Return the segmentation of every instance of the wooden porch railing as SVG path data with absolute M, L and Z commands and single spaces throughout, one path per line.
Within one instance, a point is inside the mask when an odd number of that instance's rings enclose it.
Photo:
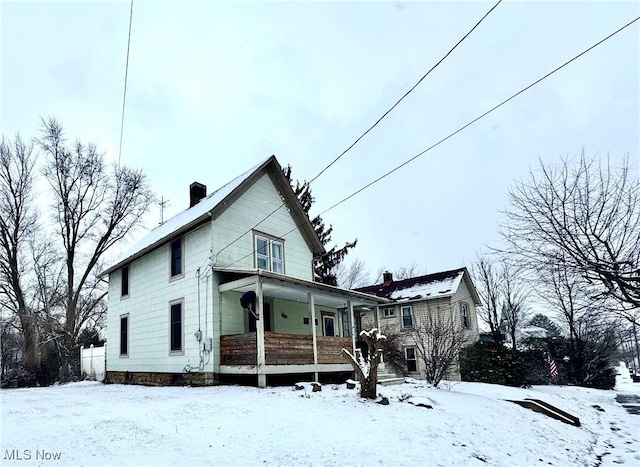
M 312 335 L 302 335 L 265 332 L 265 360 L 267 365 L 298 365 L 313 364 L 313 346 Z M 221 364 L 234 366 L 257 365 L 256 332 L 241 334 L 221 336 Z M 318 364 L 346 363 L 341 354 L 342 348 L 351 349 L 351 338 L 317 336 Z

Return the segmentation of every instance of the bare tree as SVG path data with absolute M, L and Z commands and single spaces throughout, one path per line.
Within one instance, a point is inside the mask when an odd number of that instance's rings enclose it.
M 51 186 L 54 197 L 54 211 L 63 253 L 65 269 L 64 317 L 60 345 L 64 365 L 76 357 L 77 337 L 83 325 L 93 317 L 96 307 L 106 294 L 106 290 L 96 275 L 100 260 L 108 249 L 121 240 L 140 223 L 142 215 L 147 211 L 153 197 L 142 172 L 118 166 L 107 166 L 103 157 L 92 144 L 84 145 L 78 141 L 70 148 L 66 143 L 61 126 L 54 118 L 43 121 L 43 133 L 39 143 L 47 156 L 43 172 Z
M 496 263 L 487 255 L 479 255 L 472 267 L 472 275 L 479 295 L 483 304 L 478 310 L 478 315 L 485 323 L 489 325 L 491 336 L 496 343 L 502 343 L 503 339 L 500 327 L 501 293 L 500 275 Z
M 509 334 L 513 350 L 516 350 L 517 346 L 516 332 L 523 324 L 527 318 L 527 310 L 526 306 L 527 294 L 524 283 L 518 276 L 516 267 L 504 261 L 500 272 L 501 288 L 503 298 L 502 315 L 507 333 Z
M 383 355 L 381 347 L 381 342 L 387 338 L 380 333 L 378 329 L 374 328 L 369 331 L 361 331 L 360 336 L 361 340 L 366 344 L 366 354 L 357 351 L 355 355 L 343 348 L 342 352 L 352 366 L 360 385 L 360 397 L 374 400 L 377 396 L 377 381 L 378 367 Z
M 34 167 L 33 144 L 27 144 L 17 135 L 13 141 L 7 141 L 3 138 L 0 146 L 0 306 L 18 318 L 24 349 L 23 365 L 31 372 L 37 367 L 36 339 L 37 335 L 35 317 L 30 307 L 26 289 L 26 279 L 29 269 L 25 260 L 29 244 L 37 228 L 37 212 L 33 203 L 34 189 Z
M 618 305 L 615 312 L 638 325 L 637 311 L 640 306 L 640 189 L 637 178 L 629 168 L 628 157 L 617 170 L 611 167 L 608 158 L 587 158 L 583 153 L 575 164 L 564 158 L 556 168 L 541 163 L 538 172 L 531 171 L 528 179 L 517 183 L 509 194 L 510 206 L 504 213 L 505 219 L 499 229 L 508 246 L 507 252 L 531 268 L 540 270 L 544 265 L 562 262 L 572 276 L 580 279 L 584 287 L 590 289 L 590 299 L 614 298 Z
M 424 364 L 426 381 L 436 387 L 445 377 L 452 366 L 457 362 L 460 351 L 464 346 L 471 342 L 469 334 L 463 329 L 459 320 L 455 319 L 453 310 L 449 307 L 444 308 L 438 307 L 434 311 L 430 306 L 424 316 L 416 322 L 412 335 L 418 354 Z
M 370 274 L 366 267 L 365 263 L 363 260 L 356 258 L 347 267 L 344 262 L 340 262 L 335 268 L 333 273 L 337 279 L 338 286 L 347 289 L 353 289 L 365 286 L 370 284 Z
M 399 280 L 407 279 L 419 276 L 423 274 L 420 268 L 416 262 L 412 261 L 409 265 L 405 266 L 401 266 L 394 271 L 394 279 Z

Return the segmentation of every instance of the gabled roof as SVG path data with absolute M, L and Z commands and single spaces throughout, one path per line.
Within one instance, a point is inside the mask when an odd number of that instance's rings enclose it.
M 449 297 L 456 293 L 462 281 L 464 280 L 476 305 L 480 305 L 481 301 L 473 284 L 466 268 L 461 268 L 453 270 L 441 272 L 395 281 L 392 281 L 385 285 L 384 283 L 355 289 L 357 291 L 382 297 L 397 301 L 410 301 L 425 300 Z
M 127 251 L 112 265 L 100 274 L 107 274 L 159 247 L 210 219 L 216 219 L 259 179 L 263 174 L 267 174 L 282 196 L 287 208 L 301 232 L 303 237 L 314 255 L 323 254 L 325 250 L 314 229 L 308 217 L 302 208 L 289 183 L 284 176 L 280 165 L 274 155 L 261 162 L 205 197 L 200 202 L 176 215 L 151 231 Z

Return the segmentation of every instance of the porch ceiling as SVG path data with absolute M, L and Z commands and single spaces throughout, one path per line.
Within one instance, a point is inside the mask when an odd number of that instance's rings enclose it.
M 304 303 L 308 303 L 307 293 L 312 293 L 316 305 L 334 308 L 345 308 L 347 300 L 351 300 L 353 307 L 369 307 L 389 302 L 388 300 L 378 297 L 322 284 L 294 278 L 262 270 L 231 270 L 220 268 L 213 268 L 222 275 L 219 288 L 220 292 L 231 291 L 244 293 L 255 289 L 258 279 L 262 281 L 263 296 Z

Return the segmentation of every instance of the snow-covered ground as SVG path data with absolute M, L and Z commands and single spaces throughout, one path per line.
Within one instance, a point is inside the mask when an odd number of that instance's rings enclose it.
M 80 466 L 107 465 L 333 465 L 497 466 L 640 465 L 640 416 L 628 414 L 615 400 L 616 392 L 640 393 L 640 383 L 631 383 L 627 371 L 622 369 L 615 392 L 572 387 L 539 386 L 525 389 L 475 383 L 445 383 L 437 390 L 417 381 L 378 390 L 391 401 L 387 406 L 359 399 L 354 391 L 342 386 L 324 385 L 322 392 L 298 391 L 285 387 L 263 389 L 225 386 L 204 388 L 123 386 L 84 382 L 46 388 L 2 390 L 1 465 L 76 465 Z M 581 427 L 568 425 L 505 401 L 505 399 L 539 398 L 580 418 Z M 429 404 L 432 409 L 414 405 L 408 402 Z

